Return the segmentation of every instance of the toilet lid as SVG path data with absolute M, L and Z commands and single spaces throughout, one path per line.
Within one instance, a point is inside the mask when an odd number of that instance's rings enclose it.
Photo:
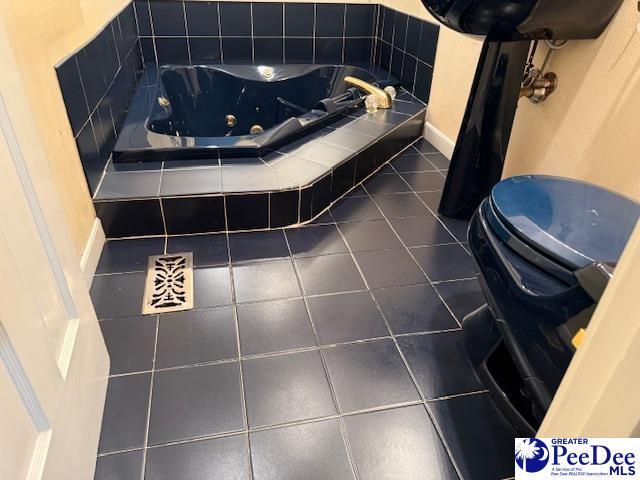
M 608 190 L 587 183 L 551 176 L 516 176 L 499 182 L 493 189 L 490 198 L 495 211 L 510 232 L 534 248 L 572 269 L 579 269 L 595 261 L 612 262 L 617 261 L 640 215 L 640 204 Z

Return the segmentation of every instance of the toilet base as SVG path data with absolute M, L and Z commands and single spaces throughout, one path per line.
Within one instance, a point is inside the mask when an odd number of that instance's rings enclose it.
M 523 437 L 532 437 L 539 425 L 532 411 L 532 402 L 525 396 L 523 382 L 505 345 L 499 328 L 489 306 L 485 304 L 464 317 L 462 327 L 465 342 L 469 356 L 481 380 L 488 389 L 496 405 L 504 416 Z

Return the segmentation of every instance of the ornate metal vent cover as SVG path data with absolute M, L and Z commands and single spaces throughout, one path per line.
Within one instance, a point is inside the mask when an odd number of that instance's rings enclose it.
M 194 304 L 193 293 L 193 257 L 192 252 L 150 256 L 149 255 L 144 296 L 142 314 L 154 314 L 179 311 L 192 309 Z

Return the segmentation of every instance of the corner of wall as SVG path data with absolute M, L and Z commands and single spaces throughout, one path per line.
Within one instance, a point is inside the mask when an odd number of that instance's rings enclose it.
M 91 288 L 92 283 L 102 251 L 106 241 L 105 233 L 99 218 L 95 218 L 93 222 L 92 227 L 85 243 L 80 260 L 80 265 L 88 288 Z
M 461 125 L 476 69 L 482 45 L 482 40 L 471 38 L 442 26 L 436 54 L 433 80 L 429 105 L 428 121 L 451 142 L 455 143 Z
M 424 138 L 436 148 L 441 153 L 451 161 L 456 142 L 448 137 L 434 126 L 433 124 L 428 121 L 429 116 L 427 110 L 427 120 L 424 127 Z

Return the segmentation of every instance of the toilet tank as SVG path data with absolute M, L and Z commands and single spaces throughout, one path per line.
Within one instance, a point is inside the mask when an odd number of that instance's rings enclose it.
M 423 4 L 435 18 L 445 25 L 459 32 L 477 35 L 485 35 L 491 40 L 506 41 L 532 39 L 584 39 L 597 38 L 605 28 L 621 4 L 623 0 L 422 0 Z

